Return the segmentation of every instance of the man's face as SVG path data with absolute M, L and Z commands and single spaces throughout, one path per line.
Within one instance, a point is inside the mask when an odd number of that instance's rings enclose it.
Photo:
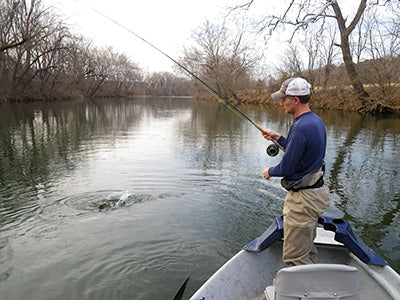
M 286 114 L 291 114 L 293 115 L 295 113 L 297 105 L 295 97 L 289 96 L 287 96 L 283 98 L 280 103 L 281 107 L 284 109 Z

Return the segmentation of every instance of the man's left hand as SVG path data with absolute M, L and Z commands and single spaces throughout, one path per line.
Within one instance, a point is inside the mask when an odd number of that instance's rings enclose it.
M 265 168 L 267 169 L 264 169 L 263 173 L 263 177 L 266 179 L 270 179 L 272 177 L 270 176 L 268 170 L 269 172 L 269 168 Z

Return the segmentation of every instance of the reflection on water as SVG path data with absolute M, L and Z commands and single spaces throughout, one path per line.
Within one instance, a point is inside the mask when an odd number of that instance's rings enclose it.
M 264 167 L 278 163 L 279 159 L 266 156 L 265 149 L 268 144 L 256 129 L 233 114 L 220 104 L 193 102 L 189 99 L 147 99 L 1 105 L 0 110 L 0 182 L 1 186 L 0 219 L 0 294 L 7 299 L 160 299 L 171 298 L 177 287 L 188 274 L 193 274 L 186 290 L 189 295 L 224 262 L 267 227 L 275 215 L 280 215 L 285 194 L 277 178 L 266 182 L 261 175 Z M 327 181 L 331 190 L 332 205 L 326 214 L 348 219 L 362 238 L 399 271 L 400 251 L 400 156 L 398 149 L 400 134 L 400 118 L 365 116 L 349 113 L 317 111 L 326 124 L 328 136 L 327 162 Z M 286 134 L 293 121 L 278 108 L 240 107 L 244 112 L 260 126 Z
M 400 180 L 398 172 L 400 165 L 398 147 L 400 141 L 399 132 L 399 119 L 395 117 L 379 117 L 345 114 L 339 126 L 337 120 L 330 126 L 331 136 L 331 149 L 329 153 L 333 154 L 332 166 L 329 176 L 331 192 L 336 199 L 335 206 L 342 212 L 344 217 L 352 222 L 361 236 L 368 241 L 369 245 L 375 249 L 380 248 L 379 253 L 385 256 L 399 270 L 400 231 L 398 226 L 399 218 L 399 186 Z

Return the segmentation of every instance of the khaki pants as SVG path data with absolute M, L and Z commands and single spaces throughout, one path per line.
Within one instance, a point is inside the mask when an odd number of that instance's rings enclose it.
M 283 214 L 284 231 L 283 262 L 289 265 L 296 265 L 317 263 L 317 250 L 313 243 L 316 235 L 316 230 L 318 218 L 329 206 L 329 188 L 325 185 L 320 188 L 312 189 L 306 189 L 296 192 L 292 191 L 288 191 L 284 205 Z

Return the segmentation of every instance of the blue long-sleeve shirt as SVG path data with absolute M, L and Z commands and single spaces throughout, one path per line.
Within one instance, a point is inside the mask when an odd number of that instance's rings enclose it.
M 295 119 L 295 122 L 290 129 L 287 138 L 282 136 L 276 141 L 286 149 L 281 162 L 276 166 L 269 168 L 269 175 L 276 177 L 284 177 L 288 179 L 299 179 L 322 163 L 324 159 L 326 150 L 326 131 L 322 119 L 311 111 L 306 113 L 305 113 Z

